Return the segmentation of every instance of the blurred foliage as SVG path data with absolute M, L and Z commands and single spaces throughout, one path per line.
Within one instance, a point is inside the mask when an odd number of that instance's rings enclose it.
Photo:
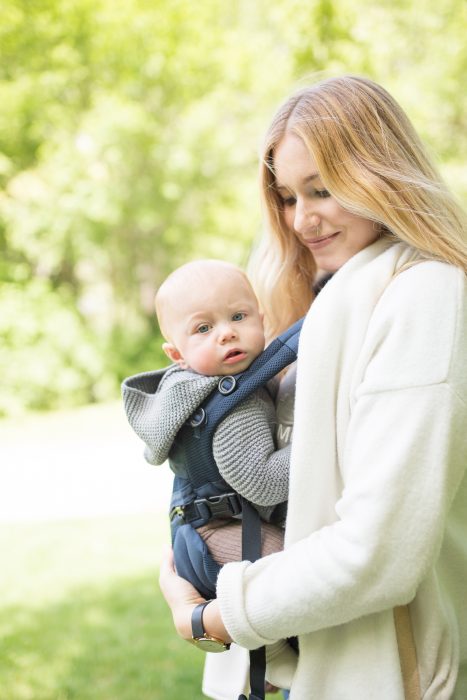
M 348 0 L 288 0 L 224 3 L 219 0 L 171 0 L 3 0 L 0 28 L 0 251 L 0 370 L 4 387 L 0 399 L 0 414 L 14 414 L 26 408 L 49 408 L 115 397 L 123 375 L 164 364 L 152 308 L 154 291 L 169 270 L 193 257 L 216 256 L 244 264 L 261 223 L 255 176 L 260 139 L 277 104 L 292 90 L 318 76 L 349 72 L 368 74 L 386 86 L 403 104 L 440 163 L 445 176 L 461 198 L 467 193 L 467 96 L 463 86 L 467 63 L 465 33 L 467 6 L 462 0 L 382 0 L 376 5 L 368 0 L 356 4 Z

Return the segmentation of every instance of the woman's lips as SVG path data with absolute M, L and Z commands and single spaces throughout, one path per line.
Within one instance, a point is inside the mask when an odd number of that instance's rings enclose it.
M 243 351 L 237 349 L 233 349 L 227 353 L 224 357 L 224 362 L 231 364 L 235 364 L 235 363 L 245 359 L 247 357 L 247 353 Z
M 305 244 L 312 250 L 320 248 L 325 246 L 334 240 L 340 233 L 340 231 L 336 232 L 336 233 L 328 235 L 329 236 L 324 236 L 317 238 L 304 239 Z

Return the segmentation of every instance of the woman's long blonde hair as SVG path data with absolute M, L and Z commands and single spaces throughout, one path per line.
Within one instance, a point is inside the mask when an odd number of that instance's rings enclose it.
M 250 272 L 266 316 L 269 335 L 277 334 L 306 312 L 313 298 L 312 286 L 316 275 L 316 267 L 311 253 L 285 225 L 281 201 L 275 186 L 274 151 L 286 133 L 294 133 L 304 141 L 317 165 L 323 184 L 342 207 L 353 213 L 378 223 L 384 235 L 407 242 L 424 258 L 442 260 L 460 267 L 467 272 L 467 230 L 465 214 L 443 181 L 407 116 L 393 98 L 380 86 L 369 79 L 353 76 L 343 76 L 322 81 L 313 86 L 301 90 L 288 99 L 276 114 L 266 136 L 260 168 L 261 191 L 266 222 L 265 232 L 251 260 Z

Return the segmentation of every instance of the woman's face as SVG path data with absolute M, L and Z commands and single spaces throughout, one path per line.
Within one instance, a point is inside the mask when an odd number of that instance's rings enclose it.
M 289 132 L 279 143 L 274 153 L 274 164 L 276 179 L 276 188 L 282 201 L 284 218 L 287 226 L 312 253 L 319 269 L 333 273 L 354 255 L 375 241 L 379 234 L 377 223 L 351 213 L 341 207 L 323 186 L 314 160 L 302 139 Z

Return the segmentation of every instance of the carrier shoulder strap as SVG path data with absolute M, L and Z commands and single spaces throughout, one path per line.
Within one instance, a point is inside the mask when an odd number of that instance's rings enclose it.
M 225 376 L 220 379 L 218 386 L 203 403 L 191 418 L 189 425 L 183 428 L 186 445 L 187 464 L 190 479 L 194 487 L 201 487 L 208 483 L 219 482 L 221 478 L 212 453 L 212 443 L 215 430 L 221 421 L 244 400 L 287 366 L 296 360 L 300 333 L 303 320 L 302 318 L 276 339 L 260 354 L 246 371 L 234 376 Z M 226 507 L 233 514 L 242 512 L 242 559 L 254 562 L 261 556 L 261 525 L 259 513 L 247 500 L 233 493 L 222 493 L 218 496 L 198 499 L 189 507 L 184 509 L 185 522 L 191 520 L 195 526 L 197 517 L 214 517 Z M 265 647 L 250 651 L 250 692 L 248 698 L 242 694 L 238 700 L 265 700 Z
M 205 402 L 209 407 L 208 431 L 213 433 L 221 420 L 238 405 L 256 390 L 261 387 L 283 369 L 296 360 L 300 332 L 303 322 L 303 317 L 274 340 L 267 347 L 255 360 L 248 369 L 239 375 L 223 377 L 219 380 L 218 391 L 214 390 Z
M 238 375 L 221 377 L 218 386 L 201 405 L 189 421 L 195 439 L 187 441 L 187 459 L 190 466 L 190 478 L 195 487 L 206 483 L 219 480 L 219 473 L 212 454 L 212 442 L 215 431 L 221 421 L 243 401 L 283 369 L 296 360 L 300 331 L 304 319 L 300 319 L 270 344 L 255 360 L 248 369 Z

